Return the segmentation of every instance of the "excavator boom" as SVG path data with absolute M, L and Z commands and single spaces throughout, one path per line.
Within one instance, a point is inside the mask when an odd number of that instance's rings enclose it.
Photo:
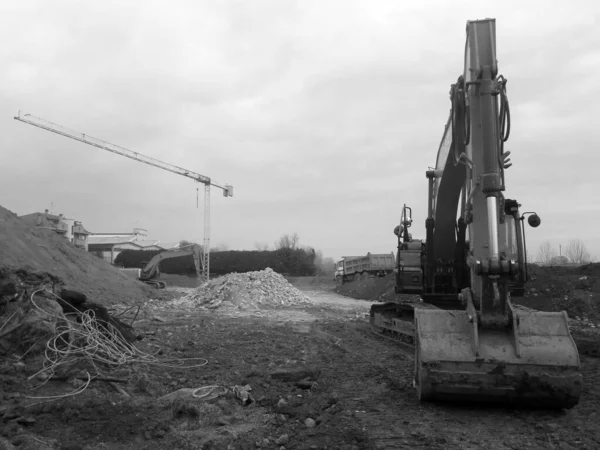
M 496 53 L 495 19 L 468 21 L 463 73 L 451 90 L 452 110 L 444 135 L 439 151 L 435 169 L 427 172 L 429 183 L 429 205 L 426 226 L 427 238 L 421 261 L 415 264 L 423 274 L 422 297 L 438 308 L 415 308 L 414 313 L 416 363 L 415 383 L 420 400 L 440 400 L 508 403 L 518 405 L 570 408 L 578 403 L 582 385 L 578 351 L 570 334 L 566 312 L 541 312 L 519 309 L 511 304 L 511 294 L 521 290 L 526 280 L 526 253 L 524 249 L 523 217 L 518 212 L 519 203 L 505 197 L 505 169 L 510 165 L 503 145 L 511 129 L 505 78 L 499 74 Z M 529 224 L 539 226 L 539 217 L 529 216 Z M 408 256 L 411 246 L 401 248 Z
M 159 274 L 159 266 L 162 261 L 167 259 L 191 255 L 193 258 L 197 277 L 199 277 L 202 270 L 200 259 L 201 249 L 196 245 L 194 245 L 189 248 L 173 250 L 168 250 L 157 254 L 141 269 L 139 279 L 158 288 L 165 288 L 164 282 L 154 280 Z

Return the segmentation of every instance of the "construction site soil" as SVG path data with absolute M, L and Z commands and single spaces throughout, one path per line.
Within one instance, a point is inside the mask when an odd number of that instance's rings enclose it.
M 255 449 L 411 449 L 555 449 L 600 449 L 600 358 L 581 354 L 584 389 L 580 403 L 568 412 L 418 403 L 412 384 L 413 352 L 370 332 L 368 308 L 380 298 L 394 299 L 389 279 L 370 280 L 341 288 L 346 296 L 338 294 L 331 278 L 305 277 L 286 279 L 268 271 L 215 279 L 207 286 L 168 289 L 164 295 L 137 285 L 106 264 L 76 252 L 74 257 L 63 242 L 42 235 L 24 236 L 13 230 L 8 243 L 2 238 L 2 258 L 9 251 L 23 252 L 25 256 L 10 255 L 11 264 L 52 272 L 108 307 L 110 312 L 133 325 L 140 338 L 117 363 L 96 365 L 91 382 L 82 366 L 66 367 L 61 376 L 46 377 L 40 369 L 48 355 L 41 351 L 26 351 L 19 347 L 4 348 L 0 362 L 0 449 Z M 532 271 L 535 277 L 524 301 L 529 307 L 568 308 L 581 314 L 572 326 L 587 338 L 596 339 L 593 318 L 597 317 L 595 266 L 570 271 L 559 269 Z M 0 314 L 0 340 L 14 318 Z M 99 290 L 93 275 L 102 276 L 110 290 Z M 9 225 L 18 219 L 11 216 L 1 225 L 4 234 Z
M 19 218 L 13 213 L 0 206 L 0 268 L 11 269 L 21 269 L 31 273 L 49 273 L 58 278 L 68 287 L 88 295 L 97 302 L 104 304 L 112 304 L 118 299 L 128 303 L 136 303 L 142 301 L 152 294 L 152 290 L 142 283 L 123 274 L 119 270 L 92 254 L 68 244 L 65 238 L 57 234 L 54 230 L 32 227 Z

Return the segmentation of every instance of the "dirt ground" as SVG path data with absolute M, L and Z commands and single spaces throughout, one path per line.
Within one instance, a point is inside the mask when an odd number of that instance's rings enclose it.
M 37 390 L 38 379 L 27 380 L 31 360 L 16 355 L 2 362 L 0 369 L 2 408 L 0 448 L 39 449 L 255 449 L 391 449 L 408 448 L 441 449 L 591 449 L 600 448 L 600 359 L 582 356 L 584 391 L 579 405 L 565 412 L 418 404 L 412 384 L 413 354 L 371 333 L 368 323 L 369 302 L 336 295 L 332 279 L 298 278 L 289 280 L 316 302 L 310 306 L 250 310 L 205 310 L 174 308 L 167 302 L 150 304 L 137 313 L 135 325 L 146 337 L 136 344 L 140 350 L 156 355 L 157 363 L 129 364 L 106 374 L 118 382 L 93 381 L 81 394 L 68 396 L 81 382 L 49 381 Z M 177 398 L 159 398 L 185 388 Z M 250 387 L 251 400 L 238 394 Z M 56 400 L 27 397 L 64 396 Z M 216 385 L 211 393 L 210 389 L 189 390 Z M 237 395 L 230 389 L 238 386 Z

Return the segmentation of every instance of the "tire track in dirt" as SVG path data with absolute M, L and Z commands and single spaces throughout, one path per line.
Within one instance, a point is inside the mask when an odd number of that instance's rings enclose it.
M 403 417 L 402 411 L 407 403 L 414 403 L 412 384 L 414 362 L 412 356 L 394 342 L 388 341 L 372 334 L 369 324 L 363 321 L 350 321 L 344 325 L 334 322 L 314 324 L 311 334 L 320 339 L 321 343 L 315 340 L 311 343 L 310 353 L 316 363 L 320 364 L 324 377 L 336 380 L 336 390 L 340 397 L 344 399 L 344 408 L 351 412 L 351 416 L 359 422 L 368 439 L 368 445 L 363 448 L 375 449 L 422 448 L 443 448 L 442 444 L 428 438 L 425 433 L 414 429 L 406 419 L 395 422 L 389 418 Z M 323 346 L 324 341 L 335 342 L 342 349 L 333 356 L 332 352 Z
M 344 408 L 352 411 L 352 417 L 361 425 L 367 439 L 361 448 L 380 449 L 415 448 L 450 449 L 479 449 L 496 450 L 529 448 L 546 449 L 600 448 L 600 431 L 596 426 L 600 417 L 600 360 L 582 356 L 582 371 L 584 379 L 584 390 L 580 404 L 571 410 L 562 412 L 438 404 L 419 403 L 412 385 L 414 367 L 412 350 L 400 348 L 397 342 L 376 336 L 371 332 L 367 318 L 352 320 L 341 310 L 338 320 L 325 321 L 317 323 L 318 328 L 334 338 L 326 339 L 337 343 L 346 350 L 342 352 L 327 352 L 324 347 L 319 351 L 312 353 L 316 361 L 323 365 L 324 376 L 336 383 L 340 398 L 344 398 Z M 327 296 L 331 292 L 326 292 L 320 296 Z
M 584 379 L 584 389 L 580 404 L 571 410 L 558 412 L 553 411 L 517 409 L 502 407 L 486 407 L 419 403 L 412 385 L 413 371 L 413 359 L 391 341 L 372 334 L 367 322 L 349 321 L 345 323 L 317 323 L 317 327 L 346 350 L 334 354 L 322 347 L 320 351 L 328 355 L 312 352 L 318 356 L 315 360 L 323 365 L 324 375 L 336 380 L 340 397 L 346 399 L 344 407 L 352 411 L 352 417 L 359 422 L 368 439 L 368 448 L 377 450 L 402 448 L 467 449 L 485 448 L 490 450 L 532 448 L 547 449 L 600 448 L 600 435 L 596 426 L 600 418 L 600 358 L 582 357 L 582 372 Z

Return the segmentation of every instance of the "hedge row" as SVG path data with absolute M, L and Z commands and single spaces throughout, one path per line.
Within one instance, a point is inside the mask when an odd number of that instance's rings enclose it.
M 234 272 L 241 273 L 245 272 L 263 270 L 269 267 L 276 272 L 294 275 L 315 275 L 317 270 L 315 263 L 315 252 L 311 250 L 285 248 L 274 251 L 224 251 L 211 253 L 210 262 L 210 274 L 222 275 Z M 130 268 L 141 268 L 155 255 L 162 251 L 125 250 L 118 254 L 115 260 L 115 265 Z M 192 255 L 163 260 L 159 267 L 161 272 L 172 274 L 191 274 L 195 273 Z

